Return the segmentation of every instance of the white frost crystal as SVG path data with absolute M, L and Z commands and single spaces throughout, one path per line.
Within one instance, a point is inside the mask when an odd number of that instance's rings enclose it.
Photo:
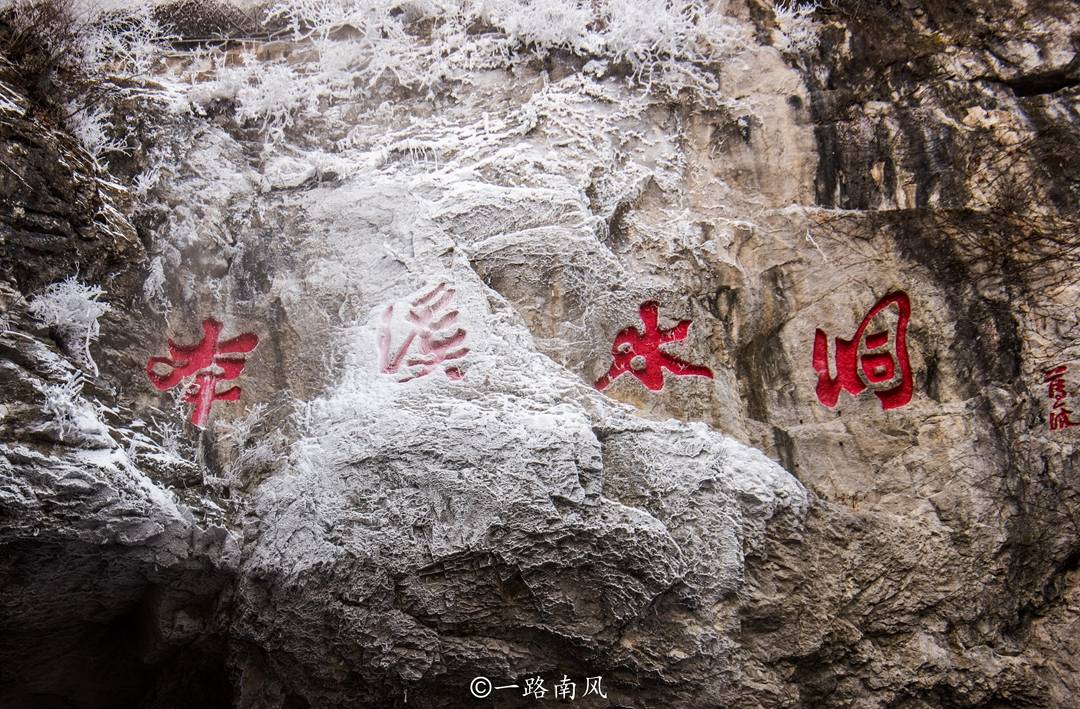
M 72 356 L 96 375 L 98 371 L 89 349 L 91 344 L 101 334 L 98 319 L 111 309 L 108 304 L 99 300 L 105 293 L 100 287 L 81 283 L 74 276 L 62 281 L 51 284 L 31 300 L 29 308 L 31 314 L 46 326 L 53 328 L 63 345 Z
M 813 12 L 820 6 L 817 2 L 798 2 L 794 0 L 789 0 L 776 4 L 774 10 L 779 28 L 780 37 L 777 46 L 784 51 L 799 53 L 809 52 L 816 48 L 819 42 L 819 32 L 822 26 L 812 16 Z

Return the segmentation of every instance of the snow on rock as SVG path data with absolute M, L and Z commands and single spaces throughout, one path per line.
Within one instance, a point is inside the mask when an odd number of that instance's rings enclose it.
M 435 111 L 423 94 L 376 101 L 337 79 L 353 40 L 324 38 L 223 60 L 174 65 L 178 75 L 160 77 L 170 95 L 189 81 L 192 100 L 209 115 L 221 101 L 237 101 L 236 123 L 176 121 L 148 197 L 169 207 L 165 227 L 149 248 L 165 265 L 156 298 L 172 305 L 174 332 L 196 332 L 200 313 L 228 314 L 227 330 L 257 330 L 263 343 L 244 374 L 244 401 L 269 403 L 268 416 L 290 439 L 275 462 L 238 479 L 244 553 L 228 632 L 244 642 L 233 661 L 243 681 L 244 705 L 273 704 L 282 692 L 301 695 L 314 705 L 382 704 L 406 695 L 440 696 L 475 674 L 510 677 L 557 667 L 583 675 L 619 670 L 644 679 L 654 693 L 675 682 L 680 697 L 713 696 L 730 667 L 732 612 L 727 601 L 745 585 L 746 557 L 762 548 L 768 528 L 797 528 L 809 505 L 806 489 L 766 456 L 702 424 L 647 419 L 590 386 L 607 365 L 614 332 L 634 322 L 644 299 L 665 298 L 664 322 L 686 316 L 674 286 L 623 240 L 618 215 L 656 190 L 674 195 L 686 166 L 675 116 L 664 116 L 645 91 L 597 71 L 554 79 L 523 66 L 506 71 L 479 70 Z M 608 44 L 570 46 L 630 59 L 659 83 L 674 82 L 666 47 L 647 57 L 633 48 L 621 11 Z M 684 207 L 644 224 L 660 254 L 687 246 Z M 706 391 L 709 381 L 669 377 L 669 395 L 684 399 Z M 660 670 L 656 657 L 695 658 Z M 699 345 L 688 344 L 679 356 L 700 357 Z M 420 317 L 432 331 L 416 332 Z M 449 358 L 431 363 L 432 350 Z
M 458 668 L 513 677 L 557 660 L 566 644 L 607 662 L 621 654 L 614 629 L 648 625 L 660 599 L 687 591 L 712 604 L 740 588 L 744 550 L 758 547 L 769 519 L 785 512 L 794 523 L 804 512 L 807 500 L 802 486 L 763 455 L 702 426 L 650 423 L 634 416 L 536 352 L 524 324 L 502 299 L 492 295 L 459 255 L 440 269 L 437 249 L 411 261 L 432 265 L 382 283 L 391 294 L 362 322 L 339 334 L 348 343 L 339 380 L 304 410 L 304 436 L 293 446 L 286 471 L 262 484 L 252 497 L 240 598 L 248 610 L 237 622 L 238 632 L 258 644 L 273 643 L 288 685 L 315 697 L 330 683 L 329 651 L 355 675 L 355 701 L 381 701 L 399 688 L 445 682 L 441 675 Z M 410 330 L 399 325 L 384 331 L 384 307 L 406 308 L 438 283 L 451 283 L 469 355 L 460 379 L 441 370 L 403 382 L 382 373 L 381 337 L 389 332 L 392 352 Z M 722 641 L 717 629 L 703 625 L 676 639 L 676 643 L 712 645 Z M 330 650 L 307 630 L 327 623 L 340 627 Z M 688 685 L 706 680 L 696 675 L 685 678 Z M 374 647 L 361 638 L 379 638 Z

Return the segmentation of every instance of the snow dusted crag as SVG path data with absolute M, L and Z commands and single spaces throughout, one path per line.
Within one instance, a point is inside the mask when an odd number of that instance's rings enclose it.
M 414 254 L 396 289 L 383 282 L 367 296 L 406 309 L 432 291 L 402 292 L 418 280 L 454 282 L 453 303 L 468 354 L 425 377 L 380 376 L 382 312 L 341 332 L 343 375 L 328 392 L 304 406 L 302 431 L 281 471 L 253 490 L 244 528 L 251 552 L 243 566 L 233 633 L 244 641 L 240 667 L 277 682 L 250 688 L 250 701 L 274 705 L 282 694 L 301 691 L 315 705 L 380 705 L 406 694 L 453 705 L 475 675 L 512 678 L 531 673 L 598 673 L 611 666 L 633 677 L 638 691 L 688 697 L 706 691 L 722 670 L 733 620 L 722 603 L 742 586 L 744 554 L 761 544 L 766 525 L 779 513 L 796 523 L 807 505 L 803 487 L 764 455 L 702 426 L 647 422 L 609 402 L 536 350 L 526 326 L 505 301 L 485 287 L 463 258 L 398 235 L 389 227 L 379 238 L 401 252 Z M 657 676 L 654 652 L 694 659 Z M 713 621 L 679 629 L 689 605 Z M 646 647 L 624 645 L 628 634 L 656 638 Z M 311 634 L 311 627 L 336 627 L 333 639 Z
M 1059 403 L 1079 394 L 1075 319 L 1076 185 L 1060 162 L 1077 146 L 1076 62 L 1062 37 L 1075 36 L 1078 21 L 1061 10 L 977 1 L 968 16 L 933 0 L 883 10 L 863 3 L 671 2 L 284 0 L 272 4 L 79 2 L 69 15 L 62 4 L 18 2 L 0 17 L 6 57 L 0 71 L 0 184 L 9 196 L 0 214 L 0 549 L 0 707 L 283 708 L 533 706 L 573 680 L 576 705 L 630 707 L 1065 706 L 1080 684 L 1076 672 L 1076 433 L 1047 402 L 1044 373 Z
M 142 663 L 167 664 L 179 646 L 201 647 L 206 628 L 195 608 L 213 603 L 222 586 L 223 570 L 237 563 L 236 535 L 223 526 L 202 525 L 168 488 L 168 482 L 138 463 L 141 451 L 167 457 L 108 373 L 102 376 L 94 357 L 112 372 L 120 360 L 96 342 L 101 333 L 120 348 L 131 319 L 124 311 L 140 284 L 138 273 L 145 254 L 134 227 L 119 211 L 123 193 L 76 140 L 38 115 L 9 68 L 0 73 L 0 181 L 5 196 L 0 221 L 0 544 L 3 548 L 0 670 L 0 704 L 7 706 L 101 706 L 104 701 L 138 701 L 153 678 Z M 129 640 L 145 630 L 144 609 L 160 624 L 141 644 Z

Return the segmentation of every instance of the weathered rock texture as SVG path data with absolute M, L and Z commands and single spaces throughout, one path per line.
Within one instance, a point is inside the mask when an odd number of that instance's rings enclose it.
M 1060 707 L 1078 705 L 1078 428 L 1049 431 L 1043 370 L 1065 364 L 1069 395 L 1080 398 L 1077 294 L 1080 19 L 1071 2 L 840 2 L 792 15 L 758 0 L 734 0 L 695 10 L 716 20 L 702 36 L 677 36 L 680 19 L 656 9 L 621 34 L 617 15 L 566 37 L 566 14 L 495 9 L 452 32 L 456 16 L 407 5 L 388 13 L 400 37 L 361 13 L 328 21 L 291 11 L 170 5 L 158 19 L 183 37 L 113 104 L 113 130 L 130 148 L 96 162 L 39 111 L 17 73 L 0 77 L 0 251 L 0 502 L 0 707 L 533 707 L 518 689 L 471 696 L 473 677 L 514 685 L 602 676 L 607 699 L 577 697 L 583 707 Z M 812 361 L 816 330 L 848 339 L 879 298 L 907 293 L 913 396 L 889 411 L 869 392 L 823 407 Z M 166 338 L 194 345 L 207 317 L 261 340 L 238 380 L 240 401 L 216 403 L 205 431 L 186 423 L 192 407 L 147 381 L 146 360 L 166 354 Z M 667 376 L 658 392 L 626 373 L 601 393 L 592 386 L 612 365 L 612 341 L 655 301 L 662 329 L 692 323 L 669 352 L 713 376 Z M 468 352 L 416 379 L 383 367 L 409 333 L 408 309 L 442 284 Z M 66 334 L 32 317 L 46 287 L 69 278 L 100 286 L 109 305 L 88 360 Z
M 25 295 L 73 274 L 105 286 L 114 307 L 101 326 L 118 348 L 130 346 L 121 330 L 133 326 L 123 303 L 141 298 L 140 266 L 146 255 L 133 227 L 116 206 L 121 193 L 105 179 L 75 140 L 42 120 L 17 86 L 17 76 L 0 76 L 0 153 L 3 161 L 0 248 L 3 252 L 0 288 L 0 543 L 3 549 L 0 574 L 3 602 L 0 617 L 0 705 L 15 707 L 141 706 L 148 695 L 168 696 L 172 685 L 181 683 L 180 699 L 159 706 L 220 706 L 228 685 L 220 661 L 213 663 L 211 612 L 235 562 L 222 563 L 238 546 L 228 530 L 197 525 L 192 512 L 131 460 L 139 425 L 107 375 L 95 378 L 79 355 L 79 345 L 31 317 Z

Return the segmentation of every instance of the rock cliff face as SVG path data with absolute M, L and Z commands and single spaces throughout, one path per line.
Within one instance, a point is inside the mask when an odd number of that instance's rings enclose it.
M 282 3 L 266 7 L 176 3 L 130 15 L 105 13 L 76 39 L 102 51 L 89 83 L 105 87 L 98 107 L 59 112 L 18 62 L 26 30 L 17 11 L 2 20 L 8 58 L 0 75 L 0 600 L 0 707 L 532 707 L 537 676 L 554 703 L 556 683 L 568 677 L 582 707 L 1065 707 L 1080 703 L 1078 434 L 1061 413 L 1079 398 L 1080 18 L 1072 2 L 912 0 L 792 7 L 751 0 L 705 3 L 515 3 Z

